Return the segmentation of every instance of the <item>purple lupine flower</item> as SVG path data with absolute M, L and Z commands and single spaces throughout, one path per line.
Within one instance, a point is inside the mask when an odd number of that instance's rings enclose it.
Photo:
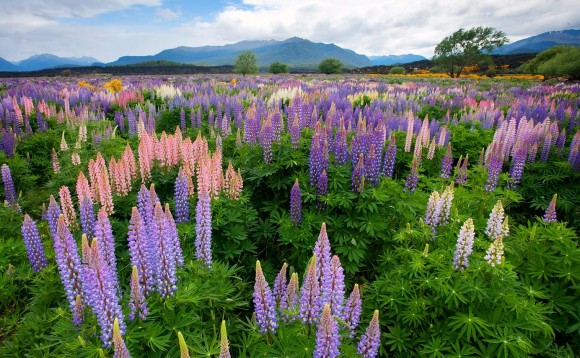
M 348 299 L 346 300 L 344 308 L 343 318 L 346 323 L 348 328 L 350 332 L 350 338 L 354 337 L 356 327 L 358 326 L 362 309 L 362 302 L 361 298 L 358 284 L 355 284 L 353 289 Z
M 186 119 L 184 107 L 181 107 L 180 114 L 180 129 L 183 133 L 186 129 Z
M 55 257 L 63 285 L 65 289 L 65 294 L 70 308 L 73 313 L 73 324 L 80 325 L 83 320 L 82 312 L 83 310 L 83 305 L 77 305 L 76 298 L 83 295 L 81 276 L 81 272 L 82 268 L 75 241 L 65 222 L 63 214 L 58 219 L 56 234 L 53 239 Z
M 558 222 L 557 221 L 556 206 L 557 194 L 554 194 L 554 195 L 548 207 L 547 208 L 543 217 L 543 221 L 546 223 Z
M 367 156 L 365 159 L 365 180 L 375 186 L 378 184 L 380 172 L 382 150 L 374 145 L 376 144 L 370 144 L 369 151 Z
M 147 302 L 146 304 L 144 293 L 140 283 L 141 279 L 140 279 L 138 270 L 137 266 L 133 266 L 132 271 L 130 285 L 131 290 L 130 293 L 129 305 L 130 309 L 129 320 L 133 321 L 137 317 L 144 321 L 148 313 Z
M 271 164 L 273 157 L 272 148 L 272 144 L 274 137 L 274 130 L 272 124 L 271 118 L 269 116 L 263 124 L 262 129 L 260 135 L 260 144 L 262 147 L 264 160 L 266 164 Z
M 349 157 L 347 141 L 347 134 L 344 125 L 342 125 L 340 130 L 336 132 L 334 142 L 334 147 L 335 163 L 338 165 L 344 165 L 349 161 Z
M 176 217 L 175 221 L 178 223 L 189 222 L 189 209 L 188 186 L 188 182 L 184 172 L 181 168 L 175 182 L 175 211 Z
M 436 227 L 440 224 L 442 216 L 441 215 L 443 207 L 443 201 L 441 200 L 441 196 L 438 191 L 434 191 L 430 196 L 428 200 L 427 209 L 425 215 L 424 222 L 431 227 L 431 230 L 433 237 L 436 235 Z
M 10 169 L 7 164 L 3 164 L 1 168 L 2 181 L 4 185 L 5 197 L 8 204 L 16 209 L 18 206 L 17 201 L 17 197 Z
M 513 190 L 516 189 L 521 180 L 523 174 L 527 153 L 524 145 L 519 145 L 515 151 L 514 155 L 512 159 L 512 166 L 511 164 L 509 175 L 511 179 L 508 184 L 508 188 Z
M 56 201 L 53 195 L 50 195 L 49 204 L 47 209 L 47 213 L 46 213 L 49 230 L 54 241 L 57 234 L 58 221 L 61 214 L 61 210 L 59 205 Z
M 291 146 L 292 149 L 298 149 L 300 144 L 300 126 L 299 119 L 298 115 L 295 115 L 292 121 L 292 123 L 289 127 Z
M 370 323 L 365 332 L 361 337 L 361 339 L 358 345 L 357 352 L 359 354 L 364 358 L 375 358 L 378 354 L 378 349 L 380 345 L 380 334 L 379 315 L 379 311 L 375 310 L 372 318 Z
M 336 255 L 334 255 L 326 269 L 323 279 L 323 282 L 321 288 L 321 304 L 330 304 L 331 312 L 333 316 L 342 317 L 345 291 L 344 282 L 344 271 L 341 265 L 340 258 Z
M 79 206 L 80 219 L 81 223 L 82 230 L 89 238 L 93 238 L 94 236 L 95 217 L 92 199 L 91 199 L 89 195 L 85 194 L 80 197 Z
M 557 138 L 555 144 L 558 154 L 561 155 L 565 146 L 566 138 L 566 130 L 564 127 L 560 133 Z
M 196 257 L 203 262 L 207 267 L 211 268 L 212 263 L 211 244 L 211 216 L 210 195 L 204 190 L 200 190 L 198 200 L 196 207 L 196 238 L 195 242 L 196 252 Z
M 404 191 L 408 190 L 410 194 L 414 194 L 413 193 L 416 189 L 418 181 L 418 162 L 416 158 L 414 158 L 412 163 L 412 167 L 406 179 L 406 181 L 404 187 Z
M 327 233 L 326 224 L 323 222 L 321 226 L 321 229 L 313 251 L 313 252 L 316 257 L 316 276 L 318 280 L 319 286 L 320 288 L 324 281 L 324 276 L 327 268 L 330 264 L 331 260 L 331 249 L 328 235 Z
M 296 179 L 290 193 L 290 211 L 291 221 L 294 225 L 299 226 L 302 220 L 302 214 L 301 205 L 302 207 L 301 191 L 299 185 L 298 179 Z
M 473 219 L 469 218 L 465 222 L 460 230 L 460 233 L 459 233 L 454 256 L 453 263 L 455 270 L 463 270 L 469 266 L 469 262 L 468 258 L 471 253 L 473 249 L 474 236 L 475 236 L 474 228 Z
M 309 182 L 312 187 L 316 185 L 322 171 L 327 169 L 328 146 L 323 143 L 322 134 L 317 130 L 315 130 L 312 139 L 310 151 L 310 180 Z
M 509 230 L 507 227 L 507 223 L 504 219 L 504 209 L 501 200 L 498 200 L 491 211 L 490 216 L 487 222 L 485 233 L 491 240 L 495 240 L 499 236 L 505 237 L 509 234 Z
M 149 232 L 151 232 L 151 227 L 153 220 L 153 209 L 155 204 L 152 200 L 150 190 L 147 189 L 143 183 L 137 195 L 138 210 Z
M 465 184 L 467 179 L 467 171 L 468 159 L 468 155 L 466 155 L 465 160 L 464 158 L 462 162 L 462 158 L 461 156 L 456 167 L 457 169 L 457 175 L 455 181 L 458 184 Z
M 103 250 L 98 247 L 101 238 L 95 237 L 92 241 L 87 264 L 83 265 L 82 273 L 83 289 L 86 296 L 86 302 L 90 306 L 97 317 L 97 322 L 101 330 L 100 337 L 104 347 L 110 347 L 113 342 L 113 324 L 115 319 L 119 319 L 121 332 L 125 331 L 124 317 L 122 311 L 119 300 L 119 295 L 116 286 L 116 273 L 113 267 L 109 266 L 102 254 Z
M 131 259 L 131 265 L 136 266 L 139 273 L 139 282 L 145 296 L 147 297 L 150 293 L 154 291 L 154 277 L 156 257 L 153 255 L 152 244 L 149 239 L 146 226 L 137 208 L 133 206 L 128 231 L 128 237 L 129 251 Z
M 265 334 L 275 334 L 277 327 L 277 320 L 275 308 L 276 306 L 272 293 L 262 271 L 260 261 L 256 261 L 256 270 L 253 300 L 257 324 L 258 324 L 260 333 Z
M 157 258 L 157 262 L 155 275 L 156 287 L 157 292 L 164 298 L 171 296 L 177 290 L 176 283 L 176 262 L 174 242 L 171 238 L 172 234 L 167 218 L 159 202 L 157 202 L 154 209 L 153 227 L 152 236 L 153 242 L 156 246 Z
M 325 202 L 323 202 L 321 198 L 322 196 L 326 196 L 328 193 L 328 177 L 326 171 L 327 170 L 323 170 L 318 179 L 316 189 L 318 198 L 317 201 L 317 206 L 319 210 L 324 210 L 325 208 Z
M 169 203 L 165 203 L 165 213 L 167 221 L 168 229 L 171 234 L 169 238 L 172 242 L 172 245 L 174 252 L 176 263 L 176 265 L 181 267 L 183 264 L 183 256 L 181 246 L 179 240 L 177 227 L 174 219 L 169 207 Z
M 130 354 L 126 346 L 122 337 L 122 332 L 120 328 L 119 322 L 117 318 L 115 318 L 113 324 L 113 337 L 114 353 L 113 358 L 130 358 Z
M 338 324 L 333 318 L 329 304 L 325 304 L 323 310 L 316 337 L 316 346 L 312 356 L 315 358 L 332 358 L 337 357 L 341 354 L 338 349 L 340 345 L 340 336 L 338 330 Z
M 542 147 L 542 149 L 540 157 L 540 161 L 545 162 L 547 162 L 550 151 L 552 144 L 552 140 L 553 138 L 551 132 L 548 130 L 545 135 Z
M 575 134 L 570 145 L 570 152 L 569 152 L 567 160 L 574 169 L 576 170 L 580 169 L 580 160 L 577 159 L 580 158 L 579 152 L 580 148 L 580 130 L 578 130 Z
M 358 157 L 358 160 L 352 172 L 351 183 L 351 190 L 356 193 L 362 192 L 364 188 L 365 174 L 364 160 L 364 156 L 361 152 Z
M 320 285 L 317 273 L 317 260 L 316 255 L 313 255 L 308 267 L 300 293 L 300 307 L 299 316 L 303 324 L 311 325 L 318 321 L 321 307 L 320 300 L 321 300 L 320 293 Z
M 498 150 L 495 145 L 494 148 L 491 150 L 489 163 L 488 164 L 488 174 L 486 182 L 484 188 L 486 192 L 491 192 L 495 190 L 499 178 L 499 174 L 501 173 L 503 162 L 501 155 L 501 145 Z
M 396 159 L 397 148 L 396 143 L 396 139 L 394 134 L 391 134 L 389 144 L 386 151 L 383 164 L 382 175 L 386 177 L 393 178 L 394 170 Z
M 43 268 L 47 266 L 47 261 L 45 255 L 44 249 L 37 227 L 35 223 L 28 214 L 25 214 L 21 230 L 27 253 L 30 265 L 35 272 L 40 272 Z
M 273 293 L 275 298 L 276 306 L 279 306 L 281 301 L 284 296 L 287 287 L 286 280 L 286 272 L 288 264 L 285 262 L 276 277 L 274 283 Z
M 101 256 L 105 261 L 111 270 L 115 274 L 112 278 L 115 283 L 117 290 L 120 286 L 116 275 L 117 269 L 115 251 L 115 244 L 111 224 L 109 220 L 107 212 L 102 208 L 98 212 L 94 230 L 95 237 L 99 239 L 99 248 L 101 251 Z
M 504 260 L 503 254 L 504 254 L 503 236 L 497 236 L 494 242 L 492 242 L 489 248 L 486 252 L 485 258 L 488 263 L 493 267 L 497 265 L 501 265 Z
M 446 179 L 448 179 L 450 176 L 452 168 L 453 156 L 452 157 L 451 143 L 448 143 L 447 147 L 446 152 L 442 160 L 441 171 L 440 177 Z
M 292 274 L 289 282 L 283 297 L 280 303 L 280 309 L 283 321 L 288 322 L 293 322 L 295 319 L 296 310 L 297 310 L 299 302 L 298 289 L 299 289 L 298 274 L 295 272 Z

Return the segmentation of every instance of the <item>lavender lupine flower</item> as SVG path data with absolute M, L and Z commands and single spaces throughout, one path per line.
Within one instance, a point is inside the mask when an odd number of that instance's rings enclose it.
M 104 347 L 110 347 L 113 342 L 113 325 L 115 319 L 119 319 L 120 330 L 122 334 L 126 329 L 123 319 L 124 318 L 119 300 L 115 281 L 116 273 L 108 264 L 102 255 L 103 250 L 99 249 L 98 244 L 100 239 L 95 237 L 92 241 L 87 265 L 83 265 L 82 275 L 83 287 L 86 297 L 87 304 L 90 306 L 97 317 L 97 322 L 101 330 L 100 337 Z
M 45 255 L 44 249 L 37 227 L 35 223 L 28 214 L 25 214 L 21 230 L 27 253 L 30 264 L 34 272 L 40 272 L 43 268 L 47 266 L 47 261 Z
M 431 231 L 434 238 L 436 234 L 436 227 L 440 224 L 443 202 L 440 195 L 438 191 L 434 191 L 430 196 L 428 200 L 427 209 L 425 215 L 424 222 L 431 227 Z
M 345 290 L 344 283 L 344 271 L 341 265 L 340 258 L 336 255 L 334 255 L 331 260 L 329 266 L 327 266 L 326 271 L 323 278 L 323 282 L 321 288 L 321 304 L 330 304 L 331 312 L 333 316 L 342 317 Z
M 116 274 L 117 270 L 116 262 L 114 237 L 108 215 L 104 208 L 101 208 L 97 215 L 97 221 L 94 228 L 95 237 L 99 239 L 99 247 L 102 257 L 115 275 L 113 277 L 116 289 L 120 288 Z
M 324 281 L 324 276 L 327 268 L 330 264 L 331 260 L 331 249 L 329 239 L 326 228 L 326 224 L 323 222 L 321 226 L 321 229 L 313 251 L 313 252 L 316 257 L 316 277 L 318 278 L 319 286 L 320 288 Z
M 324 146 L 322 142 L 321 134 L 316 131 L 315 132 L 312 138 L 310 153 L 310 185 L 315 187 L 322 171 L 326 169 L 325 163 Z
M 355 330 L 359 323 L 362 310 L 362 302 L 361 298 L 358 284 L 355 284 L 353 289 L 348 299 L 346 300 L 344 308 L 343 319 L 345 321 L 350 332 L 350 338 L 354 338 Z
M 231 358 L 231 355 L 229 349 L 229 343 L 227 335 L 226 323 L 225 320 L 222 320 L 220 332 L 220 353 L 219 358 Z
M 53 195 L 50 195 L 49 204 L 47 209 L 47 213 L 46 213 L 49 230 L 54 241 L 57 234 L 58 221 L 61 214 L 61 210 L 59 205 L 56 201 Z
M 176 264 L 177 262 L 172 230 L 165 214 L 159 202 L 157 202 L 154 211 L 153 228 L 152 237 L 157 249 L 157 262 L 155 275 L 156 289 L 164 299 L 170 296 L 177 290 L 176 284 L 177 280 L 176 275 Z
M 557 222 L 556 207 L 557 194 L 554 194 L 554 195 L 549 205 L 544 214 L 543 219 L 544 222 L 547 223 Z
M 81 223 L 81 227 L 83 231 L 89 238 L 93 238 L 94 236 L 95 217 L 92 199 L 91 200 L 90 196 L 85 194 L 80 197 L 79 206 L 80 219 Z
M 308 266 L 307 270 L 300 293 L 300 306 L 299 317 L 302 321 L 302 323 L 310 325 L 315 323 L 318 321 L 321 308 L 320 299 L 321 301 L 320 292 L 320 287 L 319 280 L 317 276 L 317 258 L 314 254 Z
M 408 190 L 410 194 L 413 194 L 416 189 L 418 181 L 418 162 L 416 158 L 414 158 L 412 163 L 412 167 L 406 179 L 406 181 L 404 187 L 404 191 Z
M 137 266 L 133 266 L 132 271 L 130 285 L 131 289 L 130 293 L 129 306 L 130 307 L 129 320 L 133 321 L 137 317 L 144 321 L 148 313 L 147 305 L 143 291 L 140 282 L 139 274 Z
M 286 281 L 286 272 L 288 264 L 287 263 L 283 263 L 283 265 L 281 269 L 275 278 L 273 292 L 276 304 L 276 306 L 279 306 L 282 299 L 286 291 L 287 286 Z
M 170 238 L 169 238 L 172 242 L 173 249 L 175 255 L 176 265 L 181 267 L 184 263 L 181 245 L 179 240 L 177 227 L 174 219 L 169 207 L 169 203 L 165 203 L 165 214 L 167 221 L 168 228 L 171 234 Z
M 451 143 L 448 143 L 447 147 L 446 152 L 442 160 L 441 171 L 440 177 L 445 179 L 449 178 L 451 173 L 452 167 L 453 158 L 451 148 Z
M 501 265 L 504 260 L 503 254 L 504 254 L 503 236 L 497 236 L 494 242 L 492 242 L 489 248 L 486 252 L 485 258 L 489 264 L 493 267 L 497 265 Z
M 2 181 L 4 185 L 5 195 L 6 200 L 9 205 L 17 208 L 18 206 L 17 201 L 17 197 L 10 169 L 7 164 L 3 164 L 1 168 Z
M 290 193 L 290 211 L 291 221 L 294 225 L 299 226 L 302 220 L 302 214 L 301 205 L 302 207 L 301 191 L 299 185 L 298 179 L 296 179 Z
M 277 320 L 275 308 L 275 302 L 271 291 L 262 271 L 260 261 L 256 261 L 256 270 L 253 300 L 257 324 L 258 324 L 260 333 L 265 334 L 275 334 L 277 327 Z
M 114 353 L 113 358 L 130 358 L 130 354 L 126 346 L 122 337 L 122 333 L 120 327 L 119 322 L 116 317 L 113 323 L 113 337 Z
M 269 118 L 262 124 L 262 129 L 260 135 L 260 145 L 262 146 L 263 152 L 264 162 L 267 164 L 271 164 L 273 157 L 272 148 L 272 144 L 274 137 L 274 130 L 272 124 L 271 118 Z
M 455 181 L 458 184 L 465 184 L 467 179 L 467 175 L 468 155 L 465 157 L 462 162 L 462 158 L 461 156 L 459 160 L 456 169 L 457 167 L 457 175 Z
M 509 234 L 509 230 L 507 227 L 507 217 L 504 221 L 504 209 L 501 200 L 498 200 L 491 211 L 490 216 L 487 222 L 485 233 L 491 240 L 495 240 L 499 236 L 505 237 Z
M 291 144 L 292 149 L 297 149 L 299 148 L 300 140 L 300 127 L 299 118 L 297 114 L 296 114 L 293 119 L 291 125 L 289 125 L 290 138 Z M 290 123 L 290 119 L 289 117 L 289 121 Z
M 328 177 L 326 171 L 327 170 L 323 170 L 319 177 L 317 182 L 317 186 L 316 190 L 318 198 L 317 202 L 317 206 L 319 210 L 324 210 L 326 205 L 326 204 L 321 198 L 322 196 L 326 196 L 328 193 Z
M 334 142 L 334 148 L 335 162 L 337 165 L 341 165 L 346 164 L 349 160 L 347 141 L 347 135 L 346 130 L 343 125 L 340 130 L 336 132 Z
M 365 181 L 371 183 L 372 186 L 377 186 L 381 169 L 381 164 L 382 148 L 375 147 L 375 144 L 371 144 L 369 148 L 368 154 L 365 160 Z
M 283 297 L 280 303 L 280 309 L 283 321 L 288 322 L 293 322 L 295 319 L 295 314 L 298 307 L 299 301 L 298 290 L 299 288 L 298 275 L 295 271 L 292 275 L 289 282 Z
M 149 232 L 151 232 L 151 228 L 153 221 L 153 209 L 155 204 L 152 200 L 151 195 L 151 191 L 146 188 L 144 184 L 142 184 L 137 196 L 138 209 L 141 216 Z
M 83 294 L 81 276 L 81 264 L 77 249 L 76 244 L 71 233 L 66 225 L 63 214 L 58 220 L 56 235 L 54 237 L 53 241 L 55 257 L 67 299 L 70 308 L 73 313 L 73 323 L 77 325 L 81 324 L 83 320 L 83 305 L 77 305 L 76 300 L 77 295 L 82 296 Z
M 364 155 L 360 152 L 357 163 L 354 168 L 352 172 L 351 183 L 351 190 L 356 193 L 359 193 L 363 191 L 364 187 L 365 176 Z
M 341 354 L 338 349 L 340 345 L 340 336 L 338 330 L 338 324 L 334 319 L 331 312 L 330 305 L 326 304 L 323 309 L 316 337 L 316 346 L 312 356 L 315 358 L 332 358 L 337 357 Z
M 459 233 L 454 256 L 453 263 L 455 270 L 463 270 L 469 266 L 469 262 L 468 258 L 471 253 L 473 249 L 474 236 L 475 236 L 474 228 L 473 219 L 469 218 L 465 222 L 460 230 L 460 233 Z
M 212 263 L 211 246 L 211 218 L 210 195 L 205 191 L 203 190 L 199 192 L 198 201 L 196 207 L 196 238 L 195 242 L 196 250 L 196 257 L 203 262 L 207 267 L 211 268 Z
M 540 157 L 540 161 L 545 162 L 547 162 L 553 140 L 551 132 L 548 130 L 545 135 L 542 147 L 542 149 Z
M 186 119 L 184 107 L 181 107 L 180 114 L 180 129 L 183 133 L 186 129 Z
M 513 190 L 516 189 L 521 180 L 523 174 L 527 153 L 525 147 L 521 144 L 515 151 L 514 155 L 512 159 L 512 166 L 511 164 L 509 175 L 511 179 L 508 184 L 508 188 Z
M 176 216 L 175 221 L 178 223 L 189 222 L 189 209 L 188 186 L 188 182 L 184 172 L 181 168 L 175 182 L 175 212 Z
M 364 358 L 375 358 L 378 354 L 378 349 L 380 345 L 380 334 L 379 315 L 379 311 L 375 310 L 372 318 L 370 323 L 365 332 L 361 337 L 361 339 L 358 345 L 357 352 L 359 354 Z
M 157 259 L 154 254 L 156 251 L 151 250 L 154 243 L 150 241 L 145 224 L 137 208 L 133 206 L 132 213 L 129 223 L 128 237 L 129 249 L 131 260 L 131 265 L 137 267 L 139 273 L 139 282 L 145 296 L 146 297 L 152 292 L 154 291 L 154 274 L 156 271 L 156 264 Z
M 503 161 L 501 155 L 501 149 L 494 148 L 490 154 L 490 160 L 488 166 L 488 174 L 486 182 L 484 188 L 486 192 L 491 192 L 495 190 L 503 164 Z
M 396 139 L 394 134 L 391 134 L 389 144 L 386 151 L 383 164 L 382 175 L 386 177 L 393 178 L 394 170 L 396 159 L 397 148 L 396 143 Z

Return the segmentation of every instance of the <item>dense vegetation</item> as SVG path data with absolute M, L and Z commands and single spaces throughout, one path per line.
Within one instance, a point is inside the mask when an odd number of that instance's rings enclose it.
M 2 190 L 6 202 L 0 211 L 0 357 L 41 356 L 100 357 L 120 353 L 124 346 L 134 356 L 175 357 L 187 350 L 191 356 L 225 356 L 226 345 L 234 357 L 291 357 L 334 356 L 333 346 L 345 357 L 373 356 L 373 336 L 380 333 L 379 356 L 416 357 L 570 357 L 580 355 L 579 249 L 580 207 L 580 86 L 572 84 L 547 85 L 535 82 L 449 80 L 406 82 L 388 77 L 251 77 L 245 78 L 169 77 L 125 77 L 105 83 L 100 78 L 3 80 L 0 95 Z M 138 261 L 139 242 L 155 246 L 153 281 L 146 281 L 151 260 Z M 78 282 L 62 275 L 64 269 L 77 257 Z M 101 305 L 95 290 L 114 298 Z

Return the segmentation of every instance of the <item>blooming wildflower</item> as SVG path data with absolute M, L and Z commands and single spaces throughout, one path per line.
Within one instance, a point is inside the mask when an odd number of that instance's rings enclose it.
M 493 267 L 502 264 L 504 260 L 503 256 L 504 252 L 503 237 L 498 235 L 495 240 L 491 244 L 489 248 L 486 252 L 485 258 L 489 264 Z
M 133 266 L 132 271 L 130 285 L 131 289 L 130 293 L 129 306 L 131 310 L 128 318 L 132 321 L 138 316 L 141 320 L 145 320 L 148 313 L 147 305 L 143 291 L 140 282 L 139 274 L 137 266 Z
M 277 327 L 277 319 L 275 309 L 275 302 L 271 291 L 262 271 L 260 261 L 256 261 L 256 270 L 253 300 L 257 323 L 261 334 L 275 334 Z
M 283 297 L 280 303 L 280 307 L 282 315 L 282 319 L 287 322 L 293 322 L 295 319 L 295 311 L 298 307 L 299 302 L 298 289 L 299 289 L 298 274 L 296 272 L 292 273 L 292 274 L 289 282 Z
M 231 358 L 231 356 L 229 350 L 229 343 L 227 335 L 226 323 L 225 320 L 222 320 L 220 332 L 221 339 L 220 340 L 220 353 L 219 358 Z
M 557 194 L 554 194 L 554 195 L 548 207 L 545 212 L 544 216 L 543 217 L 543 221 L 546 223 L 550 223 L 555 222 L 557 221 L 556 212 L 556 206 Z
M 300 293 L 300 309 L 299 316 L 301 319 L 303 324 L 308 324 L 310 325 L 318 321 L 321 308 L 320 305 L 320 287 L 319 280 L 317 276 L 317 260 L 316 255 L 313 255 L 308 267 Z
M 122 333 L 120 329 L 119 323 L 116 317 L 113 324 L 113 337 L 114 353 L 113 358 L 130 358 L 130 354 L 126 346 L 122 337 Z
M 350 337 L 353 338 L 355 333 L 355 330 L 359 323 L 362 309 L 362 302 L 359 289 L 359 285 L 355 284 L 353 289 L 348 299 L 346 300 L 344 308 L 343 318 L 347 325 L 347 327 L 350 332 Z
M 341 317 L 343 308 L 345 290 L 344 285 L 344 271 L 342 267 L 338 256 L 334 255 L 331 260 L 330 263 L 326 268 L 321 288 L 321 303 L 330 305 L 332 315 Z
M 357 352 L 364 358 L 375 358 L 378 354 L 378 349 L 380 345 L 380 336 L 379 315 L 379 311 L 375 310 L 372 318 L 370 323 L 365 332 L 361 337 L 361 339 L 358 345 Z
M 27 253 L 30 264 L 35 272 L 40 272 L 43 268 L 47 266 L 47 261 L 45 255 L 44 249 L 37 227 L 35 223 L 28 214 L 25 214 L 21 230 Z
M 474 230 L 473 219 L 469 218 L 465 222 L 460 230 L 456 246 L 456 250 L 454 256 L 453 263 L 455 270 L 463 270 L 469 266 L 469 262 L 468 258 L 471 253 L 473 249 L 473 243 L 475 234 Z
M 340 345 L 340 336 L 338 330 L 338 324 L 334 319 L 331 312 L 330 305 L 326 304 L 323 310 L 316 337 L 316 346 L 312 356 L 315 358 L 333 358 L 340 355 L 338 348 Z
M 280 271 L 275 278 L 273 292 L 275 300 L 277 306 L 279 305 L 285 293 L 286 289 L 286 270 L 288 265 L 287 263 L 283 263 L 283 265 Z
M 296 179 L 290 193 L 290 214 L 292 223 L 297 226 L 300 225 L 302 218 L 301 205 L 302 207 L 301 191 L 299 185 L 298 179 Z

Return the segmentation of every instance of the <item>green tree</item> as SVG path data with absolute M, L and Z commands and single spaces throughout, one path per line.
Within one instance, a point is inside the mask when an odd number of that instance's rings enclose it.
M 404 67 L 400 66 L 394 66 L 396 67 L 392 67 L 389 72 L 391 74 L 401 75 L 405 74 L 405 70 Z
M 323 60 L 322 60 L 318 66 L 319 72 L 326 74 L 332 74 L 341 73 L 342 71 L 342 67 L 343 65 L 341 61 L 335 58 L 327 58 Z
M 465 67 L 477 64 L 477 63 L 487 56 L 482 52 L 489 52 L 495 47 L 501 46 L 509 41 L 504 33 L 491 27 L 476 27 L 466 30 L 460 29 L 451 35 L 443 39 L 435 48 L 434 61 L 438 64 L 442 66 L 450 77 L 458 78 Z
M 544 79 L 552 77 L 567 77 L 576 80 L 580 79 L 580 47 L 566 46 L 555 46 L 540 53 L 533 59 L 526 64 L 522 65 L 521 70 L 527 72 L 544 75 Z
M 243 75 L 244 76 L 247 74 L 253 74 L 258 73 L 257 58 L 255 54 L 251 51 L 247 51 L 240 54 L 237 58 L 235 63 L 235 67 L 234 71 Z
M 277 61 L 278 62 L 273 62 L 269 67 L 269 72 L 275 74 L 286 73 L 290 72 L 289 71 L 288 65 Z

